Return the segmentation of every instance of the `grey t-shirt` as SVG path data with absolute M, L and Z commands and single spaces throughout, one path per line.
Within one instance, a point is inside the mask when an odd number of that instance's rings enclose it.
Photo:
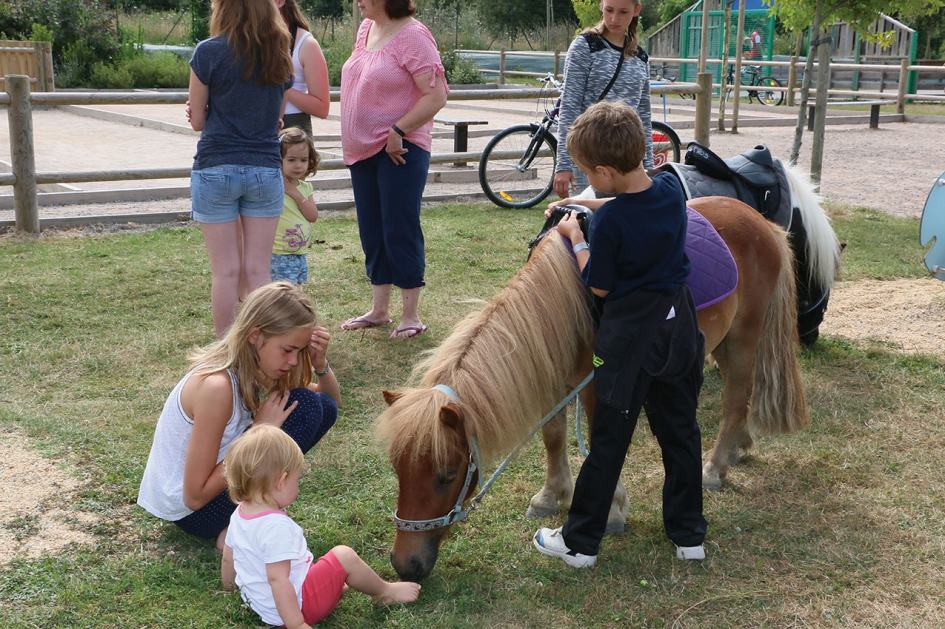
M 282 162 L 278 139 L 278 128 L 284 93 L 292 84 L 292 78 L 282 85 L 261 85 L 258 81 L 260 62 L 256 62 L 256 69 L 247 82 L 242 79 L 245 67 L 229 44 L 224 34 L 199 42 L 189 63 L 199 81 L 210 88 L 206 122 L 197 145 L 193 168 L 197 170 L 227 164 L 281 168 Z

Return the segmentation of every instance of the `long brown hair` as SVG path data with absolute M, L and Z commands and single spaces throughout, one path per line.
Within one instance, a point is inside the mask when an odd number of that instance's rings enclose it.
M 285 23 L 272 0 L 218 0 L 213 5 L 210 23 L 210 36 L 226 35 L 228 42 L 245 68 L 243 80 L 248 81 L 260 63 L 258 82 L 263 85 L 282 85 L 293 75 L 293 63 L 289 50 L 290 36 Z
M 311 32 L 311 27 L 302 14 L 294 0 L 286 0 L 279 10 L 286 24 L 290 29 L 294 26 L 301 28 L 307 31 Z
M 187 357 L 196 368 L 195 374 L 206 375 L 232 369 L 236 376 L 239 396 L 245 407 L 254 413 L 259 408 L 262 389 L 258 381 L 259 363 L 255 347 L 249 340 L 250 335 L 257 330 L 265 337 L 279 336 L 293 333 L 303 328 L 313 328 L 316 324 L 316 314 L 314 304 L 296 285 L 286 282 L 275 282 L 263 286 L 250 293 L 240 307 L 232 324 L 221 339 L 206 347 L 196 349 Z M 307 350 L 300 352 L 297 364 L 287 374 L 272 385 L 271 390 L 283 393 L 292 389 L 305 387 L 311 382 L 312 370 L 310 354 Z
M 636 56 L 639 43 L 638 33 L 639 19 L 639 13 L 632 20 L 629 26 L 624 48 L 623 53 L 625 57 Z M 603 37 L 606 27 L 602 14 L 600 22 L 593 27 L 585 29 L 584 33 L 592 33 Z M 640 4 L 641 0 L 631 0 L 634 7 Z M 601 0 L 601 10 L 603 14 L 603 0 Z

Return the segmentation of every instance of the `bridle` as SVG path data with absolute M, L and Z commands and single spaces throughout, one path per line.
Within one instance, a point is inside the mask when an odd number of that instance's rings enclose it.
M 470 446 L 469 461 L 467 472 L 463 486 L 451 511 L 445 515 L 438 518 L 423 520 L 411 520 L 400 518 L 395 510 L 393 515 L 395 523 L 397 529 L 406 532 L 424 532 L 447 527 L 457 522 L 465 521 L 468 517 L 469 512 L 479 507 L 484 490 L 470 501 L 470 508 L 463 508 L 464 499 L 471 487 L 473 477 L 477 470 L 481 468 L 481 459 L 476 438 L 470 435 L 468 441 Z M 431 388 L 441 391 L 458 402 L 459 397 L 454 390 L 446 385 L 439 384 Z
M 457 522 L 466 521 L 470 512 L 480 508 L 483 497 L 525 444 L 529 442 L 535 434 L 566 406 L 591 380 L 594 374 L 593 369 L 577 387 L 573 390 L 546 415 L 530 432 L 526 438 L 518 445 L 513 450 L 499 466 L 487 482 L 482 485 L 481 489 L 469 502 L 469 506 L 464 508 L 464 498 L 473 486 L 472 481 L 475 473 L 482 468 L 481 458 L 477 440 L 471 435 L 466 435 L 469 446 L 469 463 L 464 483 L 450 512 L 441 517 L 424 520 L 412 520 L 400 518 L 395 510 L 393 516 L 397 530 L 408 532 L 425 532 L 447 527 Z M 458 402 L 460 399 L 457 393 L 447 385 L 439 384 L 431 388 L 441 391 Z M 583 444 L 580 429 L 580 399 L 576 411 L 578 439 Z

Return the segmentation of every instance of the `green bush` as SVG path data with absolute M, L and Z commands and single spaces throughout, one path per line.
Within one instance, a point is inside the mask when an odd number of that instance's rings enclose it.
M 124 58 L 112 64 L 95 63 L 90 73 L 89 84 L 93 89 L 124 89 L 187 88 L 189 80 L 189 66 L 187 60 L 171 53 L 139 54 L 128 58 Z
M 62 63 L 72 63 L 76 60 L 67 56 L 69 50 L 81 45 L 83 55 L 87 52 L 91 53 L 93 61 L 107 62 L 113 59 L 118 52 L 120 43 L 119 33 L 111 14 L 102 0 L 17 0 L 13 2 L 0 1 L 0 30 L 9 38 L 23 40 L 35 39 L 39 35 L 52 38 L 54 63 L 59 75 Z M 70 68 L 65 74 L 87 73 L 87 69 Z
M 331 86 L 340 86 L 341 82 L 341 71 L 345 61 L 349 58 L 352 51 L 351 43 L 341 38 L 335 38 L 326 43 L 320 41 L 328 68 L 329 82 Z
M 450 50 L 445 51 L 441 50 L 440 55 L 445 71 L 448 84 L 483 84 L 484 80 L 477 64 L 473 61 L 460 55 L 456 51 Z

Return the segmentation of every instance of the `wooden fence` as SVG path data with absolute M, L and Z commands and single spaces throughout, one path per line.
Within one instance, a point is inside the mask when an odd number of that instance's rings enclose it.
M 48 42 L 39 42 L 0 40 L 0 77 L 4 77 L 8 75 L 24 75 L 29 77 L 31 92 L 55 92 L 54 79 L 54 72 L 52 58 L 52 45 Z M 0 78 L 0 88 L 3 89 L 4 78 Z
M 69 172 L 36 173 L 35 156 L 33 135 L 32 106 L 151 104 L 185 104 L 189 95 L 185 92 L 60 92 L 31 94 L 29 77 L 8 75 L 5 79 L 6 94 L 0 93 L 0 106 L 6 106 L 10 131 L 10 142 L 12 173 L 0 174 L 0 185 L 13 185 L 14 196 L 15 229 L 30 233 L 40 232 L 37 186 L 42 184 L 178 178 L 190 176 L 190 168 L 132 169 L 120 171 Z M 679 84 L 653 87 L 653 94 L 698 93 L 695 140 L 708 145 L 710 106 L 708 88 L 703 89 L 699 84 Z M 501 88 L 452 90 L 449 100 L 510 100 L 535 99 L 547 95 L 548 91 L 535 88 Z M 431 163 L 477 162 L 481 155 L 476 152 L 438 154 L 431 157 Z M 319 166 L 320 170 L 344 169 L 345 165 L 341 159 L 323 160 Z M 336 90 L 330 93 L 332 101 L 338 102 L 340 95 Z M 710 77 L 705 73 L 706 87 Z

